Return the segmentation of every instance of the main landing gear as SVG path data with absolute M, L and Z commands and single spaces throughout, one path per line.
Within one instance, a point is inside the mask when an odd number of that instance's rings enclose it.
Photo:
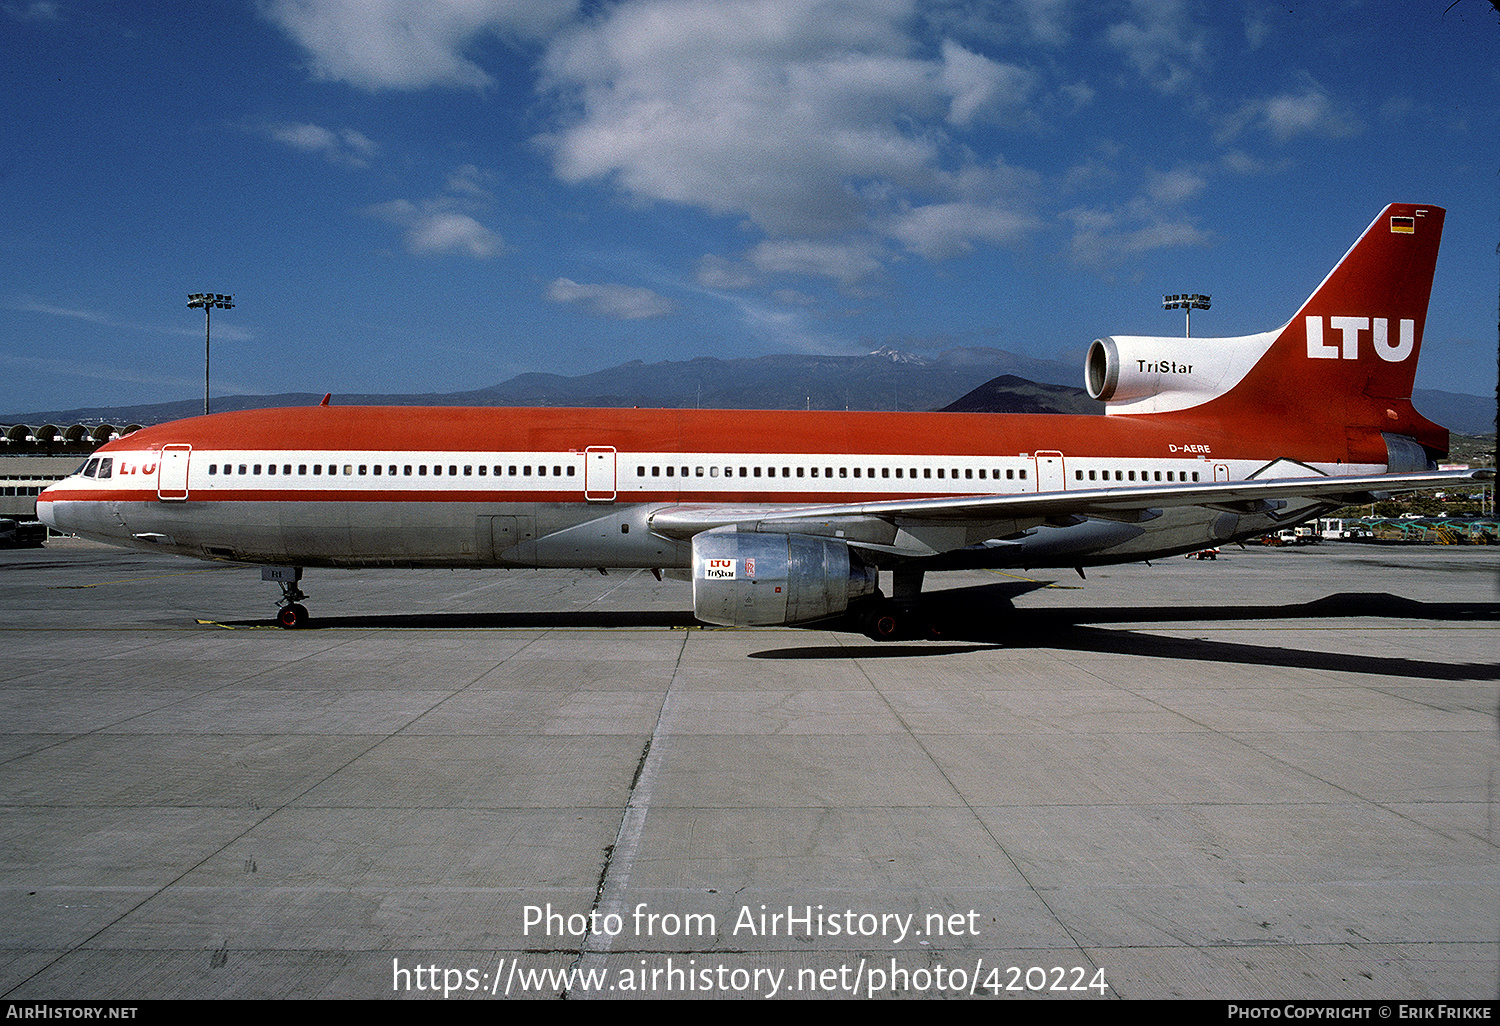
M 306 626 L 309 618 L 309 612 L 302 602 L 307 596 L 300 588 L 299 584 L 302 574 L 302 567 L 263 567 L 261 579 L 276 582 L 282 587 L 282 597 L 278 602 L 277 622 L 282 628 L 293 629 Z
M 892 598 L 886 599 L 878 594 L 858 611 L 857 622 L 860 631 L 875 641 L 909 640 L 921 638 L 932 639 L 940 636 L 940 632 L 919 609 L 919 600 L 924 574 L 922 570 L 904 570 L 893 573 Z
M 916 606 L 883 599 L 878 599 L 859 611 L 855 622 L 859 632 L 876 641 L 919 640 L 937 640 L 943 636 L 938 626 Z

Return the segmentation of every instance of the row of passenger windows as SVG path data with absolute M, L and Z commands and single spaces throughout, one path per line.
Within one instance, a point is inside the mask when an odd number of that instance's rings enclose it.
M 575 466 L 521 465 L 420 465 L 340 464 L 295 464 L 297 476 L 448 476 L 575 477 Z M 707 466 L 637 465 L 637 478 L 681 477 L 742 478 L 876 478 L 878 468 L 868 467 Z M 882 467 L 877 474 L 880 479 L 1002 480 L 1002 468 L 926 468 Z M 1075 470 L 1075 481 L 1200 481 L 1198 471 L 1079 470 Z M 210 464 L 207 471 L 210 476 L 293 476 L 293 464 Z M 83 473 L 87 476 L 110 477 L 110 460 L 90 461 Z M 1027 468 L 1004 468 L 1003 480 L 1028 480 Z
M 493 471 L 493 476 L 527 477 L 536 476 L 575 477 L 575 467 L 555 465 L 550 468 L 544 465 L 496 465 L 492 467 L 467 465 L 431 465 L 399 465 L 331 464 L 296 464 L 296 476 L 340 476 L 430 476 L 475 476 L 486 477 Z M 209 464 L 207 472 L 210 476 L 260 476 L 293 475 L 293 465 L 258 464 Z
M 1165 472 L 1165 481 L 1196 482 L 1200 480 L 1200 473 L 1194 470 L 1189 477 L 1189 472 L 1159 471 L 1138 471 L 1132 470 L 1126 471 L 1114 470 L 1113 481 L 1164 481 L 1163 474 Z M 1107 481 L 1111 480 L 1111 471 L 1098 472 L 1089 469 L 1086 476 L 1089 481 L 1102 480 Z M 1075 473 L 1075 479 L 1081 481 L 1085 480 L 1085 472 L 1078 469 Z
M 810 467 L 767 467 L 723 466 L 722 476 L 726 478 L 776 478 L 817 478 L 821 476 L 827 478 L 877 478 L 877 469 L 873 467 Z M 688 477 L 721 477 L 720 466 L 657 466 L 649 467 L 649 477 Z M 946 479 L 949 475 L 949 468 L 892 468 L 886 467 L 879 470 L 879 477 L 885 479 L 919 478 L 928 479 Z M 989 468 L 972 469 L 951 468 L 951 479 L 991 480 Z M 1027 469 L 1005 469 L 1004 478 L 1008 480 L 1027 480 Z M 637 477 L 647 477 L 648 467 L 639 464 L 636 468 Z M 993 480 L 1000 480 L 1002 476 L 1001 468 L 993 468 Z

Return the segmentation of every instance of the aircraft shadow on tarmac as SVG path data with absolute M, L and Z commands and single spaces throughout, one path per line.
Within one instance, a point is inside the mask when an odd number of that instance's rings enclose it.
M 758 659 L 836 659 L 951 655 L 983 648 L 1029 649 L 1048 648 L 1210 662 L 1315 669 L 1430 680 L 1500 680 L 1500 663 L 1459 663 L 1384 657 L 1195 638 L 1166 637 L 1133 629 L 1130 624 L 1168 625 L 1181 622 L 1213 625 L 1262 620 L 1280 621 L 1286 631 L 1319 626 L 1315 621 L 1360 618 L 1383 618 L 1423 622 L 1500 621 L 1500 602 L 1424 602 L 1384 593 L 1340 593 L 1303 603 L 1251 605 L 1017 608 L 1012 597 L 1045 585 L 1025 583 L 978 586 L 933 593 L 918 611 L 927 628 L 928 643 L 814 646 L 776 649 L 749 654 Z
M 1424 602 L 1384 593 L 1339 593 L 1304 603 L 1252 605 L 1016 608 L 1014 598 L 1048 586 L 1046 582 L 1013 581 L 925 593 L 915 615 L 925 626 L 922 640 L 854 645 L 830 644 L 777 648 L 747 654 L 753 659 L 826 659 L 943 657 L 990 649 L 1060 649 L 1221 663 L 1292 667 L 1432 680 L 1500 680 L 1500 663 L 1457 663 L 1382 657 L 1215 640 L 1168 637 L 1132 629 L 1131 624 L 1169 625 L 1180 622 L 1219 624 L 1263 620 L 1280 621 L 1289 631 L 1324 620 L 1375 618 L 1441 623 L 1500 620 L 1500 602 Z M 308 629 L 691 629 L 704 627 L 687 611 L 629 611 L 581 610 L 564 612 L 473 612 L 315 617 Z M 802 628 L 810 633 L 850 627 L 825 622 Z M 267 621 L 222 622 L 225 627 L 265 626 Z

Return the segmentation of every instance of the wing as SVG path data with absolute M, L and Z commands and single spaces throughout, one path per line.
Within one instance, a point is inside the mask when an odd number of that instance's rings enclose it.
M 649 517 L 652 530 L 683 540 L 704 531 L 733 526 L 759 532 L 795 533 L 841 538 L 861 548 L 905 555 L 928 555 L 1003 536 L 1041 523 L 1074 524 L 1091 519 L 1143 525 L 1171 508 L 1196 507 L 1239 514 L 1275 516 L 1283 508 L 1304 509 L 1309 503 L 1339 506 L 1372 502 L 1379 494 L 1493 481 L 1494 469 L 1356 476 L 1273 477 L 1284 464 L 1274 464 L 1258 472 L 1263 476 L 1229 482 L 1096 488 L 1020 494 L 962 496 L 844 504 L 736 506 L 689 504 L 660 508 Z

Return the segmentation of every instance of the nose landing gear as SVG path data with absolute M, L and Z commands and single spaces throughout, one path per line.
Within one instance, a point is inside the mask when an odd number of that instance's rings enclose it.
M 278 602 L 277 622 L 282 628 L 293 629 L 306 626 L 309 618 L 309 612 L 302 602 L 307 596 L 300 588 L 299 584 L 302 574 L 302 567 L 264 567 L 262 571 L 262 579 L 277 582 L 282 588 L 282 597 Z

